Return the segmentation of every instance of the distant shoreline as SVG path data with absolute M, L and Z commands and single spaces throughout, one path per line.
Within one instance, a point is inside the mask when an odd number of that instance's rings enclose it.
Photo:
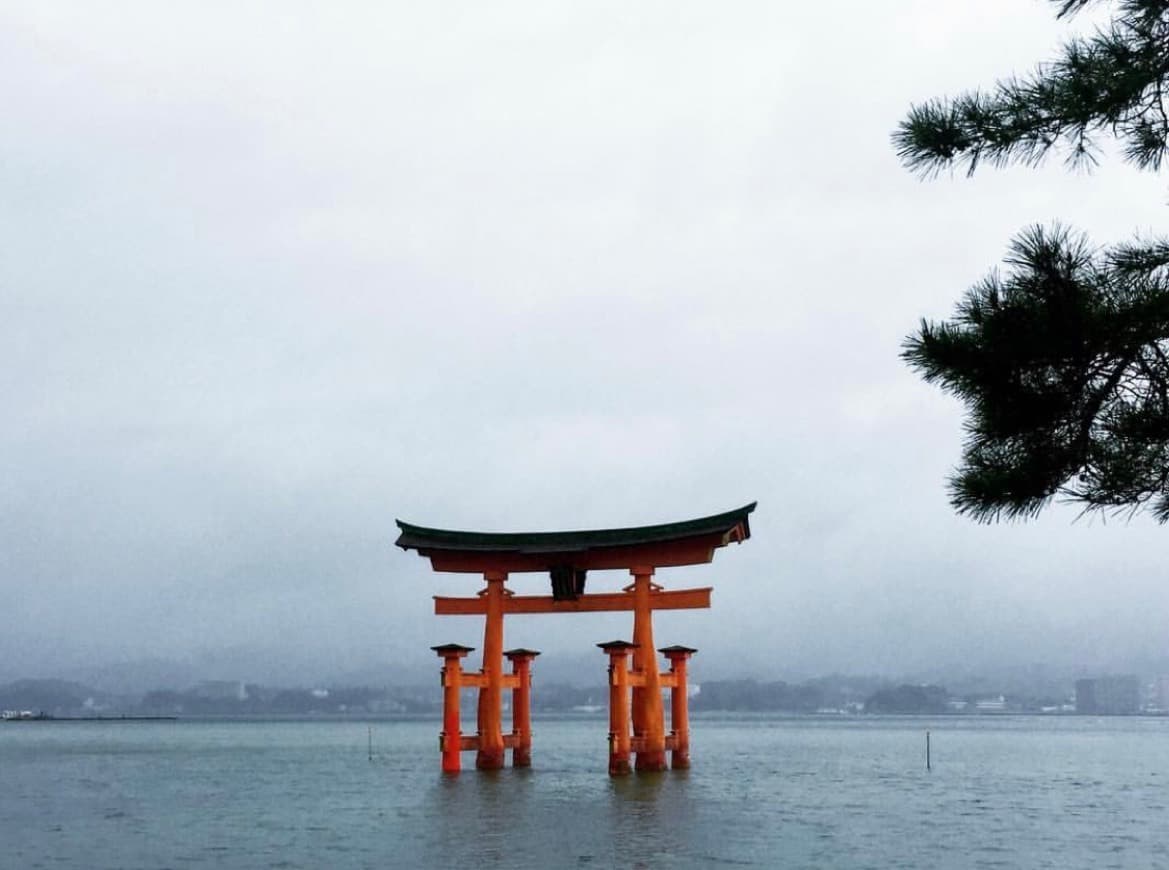
M 692 718 L 699 720 L 767 720 L 850 721 L 854 722 L 928 720 L 939 722 L 979 720 L 986 721 L 1026 718 L 1049 719 L 1165 719 L 1169 714 L 1162 712 L 1145 712 L 1122 714 L 1077 713 L 1072 711 L 1045 713 L 1034 711 L 1011 711 L 988 713 L 952 712 L 907 712 L 851 713 L 805 712 L 777 710 L 711 710 L 694 711 Z M 228 723 L 252 724 L 259 723 L 381 723 L 434 721 L 434 715 L 418 713 L 402 714 L 254 714 L 250 715 L 216 714 L 175 715 L 43 716 L 2 719 L 0 724 L 45 722 L 92 723 L 149 722 Z M 540 711 L 538 718 L 554 721 L 604 719 L 606 712 L 558 711 Z
M 22 717 L 4 717 L 0 722 L 7 723 L 65 722 L 112 722 L 135 721 L 175 721 L 179 717 L 172 715 L 128 715 L 106 716 L 56 716 L 41 715 Z

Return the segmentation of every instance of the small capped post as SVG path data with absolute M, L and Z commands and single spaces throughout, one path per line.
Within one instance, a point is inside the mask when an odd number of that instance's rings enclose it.
M 461 757 L 460 690 L 462 682 L 461 660 L 475 648 L 452 643 L 431 647 L 443 660 L 444 665 L 441 671 L 441 678 L 443 689 L 443 729 L 440 735 L 440 747 L 443 773 L 458 773 L 461 768 Z
M 687 661 L 698 650 L 680 645 L 674 645 L 658 650 L 668 658 L 670 664 L 671 684 L 671 740 L 672 746 L 671 763 L 672 769 L 686 769 L 690 767 L 688 709 Z
M 534 658 L 539 655 L 539 651 L 518 648 L 504 651 L 504 656 L 511 662 L 515 683 L 512 689 L 512 757 L 513 767 L 529 767 L 531 763 L 531 664 Z
M 610 658 L 609 673 L 610 698 L 609 775 L 626 775 L 631 772 L 630 697 L 631 682 L 629 678 L 629 654 L 637 646 L 621 639 L 597 644 Z

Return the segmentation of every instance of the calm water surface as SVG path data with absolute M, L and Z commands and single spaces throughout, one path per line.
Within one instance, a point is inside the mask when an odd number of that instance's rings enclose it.
M 692 771 L 611 780 L 606 774 L 606 724 L 603 718 L 536 721 L 533 769 L 440 776 L 436 722 L 296 722 L 20 723 L 0 726 L 0 866 L 43 868 L 807 867 L 812 868 L 1169 868 L 1169 719 L 987 718 L 940 720 L 695 717 Z M 924 769 L 924 729 L 932 730 L 933 772 Z M 368 727 L 373 731 L 374 759 L 367 759 Z

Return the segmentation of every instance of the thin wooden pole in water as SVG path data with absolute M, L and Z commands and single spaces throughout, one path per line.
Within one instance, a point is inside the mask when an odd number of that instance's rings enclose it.
M 371 763 L 373 759 L 372 748 L 372 726 L 368 726 L 368 759 Z
M 927 771 L 932 770 L 931 762 L 930 739 L 930 733 L 928 729 L 925 734 L 926 762 Z

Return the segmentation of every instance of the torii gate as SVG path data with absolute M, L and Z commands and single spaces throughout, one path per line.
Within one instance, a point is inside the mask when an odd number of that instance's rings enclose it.
M 460 771 L 460 751 L 475 749 L 477 769 L 503 768 L 505 748 L 513 749 L 513 767 L 530 765 L 530 663 L 538 653 L 527 649 L 503 650 L 503 616 L 507 613 L 570 613 L 612 611 L 634 611 L 633 642 L 616 641 L 597 645 L 610 657 L 610 774 L 628 773 L 630 751 L 635 752 L 637 771 L 658 771 L 666 768 L 665 752 L 670 749 L 674 768 L 690 766 L 686 694 L 686 661 L 696 650 L 678 645 L 660 650 L 671 660 L 670 672 L 661 674 L 654 651 L 652 616 L 653 610 L 709 608 L 711 587 L 668 591 L 650 580 L 658 568 L 709 563 L 718 548 L 750 538 L 748 518 L 756 502 L 732 512 L 675 523 L 621 529 L 525 533 L 487 533 L 431 529 L 396 521 L 401 533 L 395 545 L 430 559 L 434 571 L 483 574 L 487 586 L 472 598 L 435 596 L 435 615 L 484 615 L 486 620 L 481 671 L 463 672 L 460 661 L 473 649 L 452 643 L 432 648 L 443 658 L 444 713 L 441 746 L 443 772 Z M 635 579 L 620 592 L 584 594 L 587 571 L 627 569 Z M 516 595 L 504 585 L 510 573 L 547 572 L 551 577 L 552 596 Z M 473 737 L 460 734 L 459 687 L 479 688 L 478 734 Z M 505 735 L 502 729 L 502 689 L 513 691 L 513 731 Z M 672 689 L 672 734 L 665 734 L 662 688 Z M 513 663 L 512 674 L 503 674 L 504 655 Z M 626 662 L 632 650 L 632 669 Z

